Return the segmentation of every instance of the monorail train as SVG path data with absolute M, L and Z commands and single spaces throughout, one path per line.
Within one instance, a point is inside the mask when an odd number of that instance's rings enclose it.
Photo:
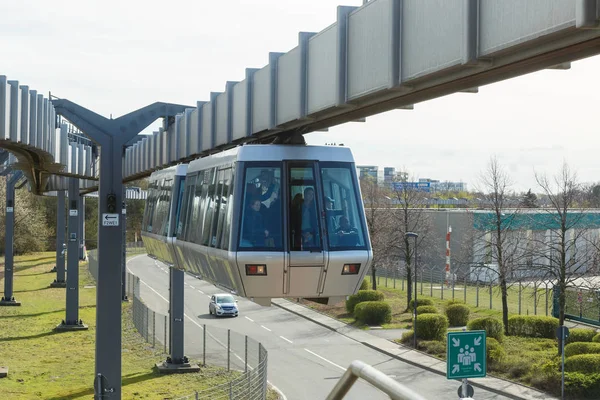
M 148 253 L 176 268 L 183 269 L 263 305 L 270 305 L 271 298 L 298 297 L 334 304 L 357 291 L 371 263 L 372 253 L 353 157 L 350 150 L 341 146 L 271 145 L 246 145 L 153 173 L 150 178 L 148 198 L 143 219 L 142 236 Z

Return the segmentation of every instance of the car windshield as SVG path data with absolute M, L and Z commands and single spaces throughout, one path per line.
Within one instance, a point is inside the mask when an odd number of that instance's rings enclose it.
M 232 296 L 223 296 L 221 297 L 217 297 L 217 303 L 221 303 L 219 304 L 226 303 L 233 303 L 235 302 Z

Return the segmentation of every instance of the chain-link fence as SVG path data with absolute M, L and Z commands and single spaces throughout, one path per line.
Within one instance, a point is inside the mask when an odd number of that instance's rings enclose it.
M 268 354 L 262 344 L 246 336 L 227 329 L 186 321 L 184 351 L 187 356 L 202 366 L 220 367 L 230 374 L 227 382 L 210 388 L 196 391 L 178 399 L 216 399 L 262 400 L 266 398 L 267 388 L 267 368 Z M 127 272 L 126 281 L 126 294 L 132 302 L 131 317 L 133 325 L 151 349 L 153 358 L 141 361 L 151 366 L 161 358 L 164 361 L 169 353 L 169 316 L 151 309 L 142 299 L 144 292 L 140 278 Z M 98 268 L 96 251 L 89 251 L 89 271 L 96 277 Z M 202 378 L 198 377 L 198 387 L 202 387 Z M 124 339 L 124 346 L 128 345 Z
M 455 269 L 453 273 L 448 276 L 437 267 L 418 266 L 417 271 L 417 288 L 419 295 L 448 300 L 460 300 L 469 305 L 496 310 L 502 310 L 502 305 L 500 287 L 495 279 L 490 279 L 484 269 Z M 507 295 L 509 312 L 516 314 L 539 315 L 552 315 L 552 295 L 553 283 L 547 280 L 519 280 L 508 282 Z M 408 282 L 404 266 L 394 268 L 376 268 L 376 285 L 399 290 L 406 291 Z M 414 288 L 414 269 L 410 280 Z M 367 277 L 372 280 L 372 270 Z

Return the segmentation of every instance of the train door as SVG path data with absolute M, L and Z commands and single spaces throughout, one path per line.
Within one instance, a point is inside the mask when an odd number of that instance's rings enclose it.
M 323 246 L 324 240 L 323 236 L 321 212 L 322 206 L 319 195 L 322 191 L 317 176 L 317 163 L 313 161 L 290 161 L 285 163 L 287 183 L 287 191 L 288 247 L 287 262 L 284 286 L 287 296 L 300 296 L 304 297 L 319 296 L 323 282 L 326 263 L 326 253 Z

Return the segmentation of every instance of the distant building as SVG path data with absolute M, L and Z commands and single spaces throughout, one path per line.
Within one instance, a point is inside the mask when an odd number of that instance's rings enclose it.
M 467 191 L 467 184 L 463 182 L 457 182 L 443 181 L 426 178 L 420 178 L 418 182 L 430 182 L 430 192 L 452 192 Z
M 378 181 L 378 166 L 357 166 L 358 173 L 359 177 L 359 179 L 363 179 L 365 177 L 371 177 Z
M 395 180 L 396 174 L 396 169 L 393 167 L 384 167 L 384 183 L 390 183 Z

